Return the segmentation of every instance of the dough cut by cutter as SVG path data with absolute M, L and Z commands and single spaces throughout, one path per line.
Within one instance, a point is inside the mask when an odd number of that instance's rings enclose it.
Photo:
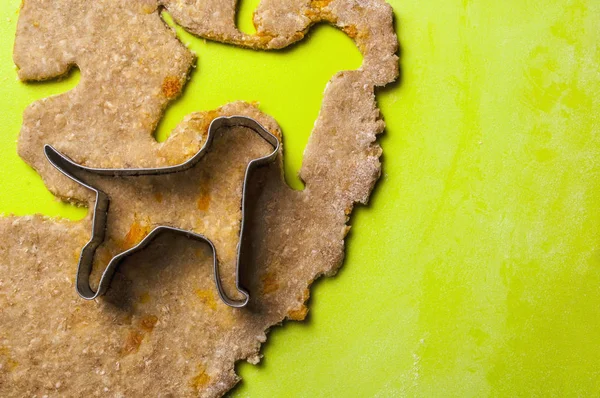
M 220 303 L 212 281 L 210 252 L 205 246 L 172 236 L 161 236 L 152 247 L 123 263 L 106 298 L 91 302 L 82 301 L 75 293 L 73 283 L 79 252 L 90 236 L 90 216 L 79 223 L 36 216 L 0 218 L 0 395 L 4 397 L 36 396 L 221 396 L 240 381 L 233 368 L 239 359 L 257 363 L 267 330 L 285 319 L 300 320 L 306 317 L 310 285 L 318 276 L 334 274 L 342 263 L 348 218 L 356 202 L 365 204 L 380 173 L 380 150 L 375 137 L 384 129 L 373 91 L 398 77 L 397 45 L 391 7 L 381 0 L 262 1 L 254 16 L 258 34 L 248 37 L 234 26 L 235 1 L 115 0 L 25 0 L 20 13 L 14 56 L 22 80 L 44 80 L 64 74 L 75 64 L 81 69 L 81 83 L 71 92 L 36 102 L 25 111 L 18 154 L 40 173 L 49 189 L 62 199 L 90 205 L 91 195 L 55 171 L 44 159 L 42 146 L 49 143 L 81 164 L 98 167 L 147 167 L 180 163 L 198 151 L 211 120 L 220 115 L 245 115 L 255 118 L 275 134 L 282 135 L 276 122 L 253 106 L 239 101 L 210 112 L 192 114 L 185 118 L 165 143 L 156 143 L 152 134 L 169 102 L 181 92 L 195 59 L 159 17 L 163 5 L 179 23 L 202 38 L 261 49 L 280 49 L 302 38 L 312 24 L 323 20 L 338 26 L 354 39 L 364 56 L 360 70 L 339 72 L 327 85 L 321 110 L 305 152 L 301 176 L 307 187 L 301 192 L 291 190 L 282 180 L 281 159 L 255 177 L 262 189 L 251 218 L 251 265 L 244 280 L 253 297 L 249 308 L 237 310 Z M 111 179 L 102 182 L 113 197 L 105 256 L 138 241 L 166 212 L 179 211 L 191 228 L 210 221 L 226 259 L 239 218 L 232 204 L 239 193 L 232 189 L 235 172 L 225 179 L 210 173 L 180 182 L 181 188 L 140 180 L 136 188 Z M 219 147 L 225 163 L 232 154 L 260 149 L 253 140 L 231 139 Z M 233 264 L 224 260 L 223 276 L 227 287 L 233 283 Z M 196 188 L 194 198 L 184 195 L 186 184 Z

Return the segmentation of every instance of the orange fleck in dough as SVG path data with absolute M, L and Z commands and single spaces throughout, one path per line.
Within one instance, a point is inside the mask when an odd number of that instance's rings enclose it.
M 18 366 L 18 362 L 11 358 L 9 354 L 9 349 L 5 347 L 0 346 L 0 366 L 1 364 L 0 369 L 3 368 L 7 369 L 9 372 L 14 370 Z
M 274 273 L 270 272 L 268 272 L 261 279 L 263 284 L 262 291 L 263 294 L 267 294 L 272 293 L 278 290 L 279 289 L 279 285 L 275 277 Z
M 78 262 L 80 258 L 82 249 L 77 248 L 73 253 L 73 257 L 76 263 L 77 262 Z
M 195 291 L 195 292 L 200 301 L 208 307 L 213 310 L 216 310 L 217 306 L 217 304 L 213 294 L 210 290 L 203 290 L 199 289 Z
M 259 43 L 264 46 L 265 45 L 266 45 L 276 37 L 270 33 L 266 32 L 258 32 L 256 35 L 257 38 Z
M 207 112 L 206 112 L 200 120 L 200 123 L 197 124 L 197 130 L 203 134 L 204 137 L 208 132 L 209 127 L 213 120 L 222 115 L 218 110 L 212 110 Z
M 10 358 L 8 358 L 6 363 L 6 367 L 8 370 L 9 371 L 14 371 L 19 364 L 18 362 Z
M 305 319 L 308 313 L 308 308 L 306 303 L 310 296 L 310 291 L 307 287 L 298 298 L 302 303 L 303 303 L 301 307 L 293 310 L 290 310 L 287 314 L 288 319 L 295 321 L 301 321 Z
M 149 225 L 141 225 L 138 221 L 134 221 L 129 231 L 125 237 L 122 245 L 125 250 L 131 248 L 139 243 L 150 233 L 151 229 Z
M 343 28 L 343 30 L 350 38 L 355 39 L 358 35 L 358 31 L 355 25 L 348 25 Z
M 141 329 L 147 332 L 152 332 L 155 326 L 158 321 L 158 317 L 157 317 L 153 315 L 147 315 L 143 317 L 142 317 L 139 323 Z
M 205 386 L 209 383 L 210 379 L 210 378 L 206 373 L 204 367 L 200 365 L 198 368 L 199 368 L 198 374 L 192 378 L 191 383 L 190 383 L 192 387 L 196 392 L 200 392 L 203 388 Z
M 179 78 L 173 76 L 169 76 L 164 79 L 162 86 L 162 91 L 165 96 L 170 99 L 177 97 L 181 93 L 182 85 Z
M 147 4 L 142 7 L 142 11 L 147 14 L 150 14 L 156 11 L 156 6 L 150 5 L 151 4 Z
M 159 203 L 162 203 L 163 201 L 163 194 L 160 192 L 156 192 L 154 196 L 156 201 Z
M 312 0 L 310 4 L 311 7 L 314 8 L 323 8 L 329 5 L 332 1 L 333 0 Z
M 316 21 L 320 15 L 320 11 L 313 9 L 307 9 L 304 13 L 305 16 L 313 21 Z
M 197 201 L 197 206 L 199 210 L 203 211 L 207 211 L 210 205 L 210 201 L 211 199 L 210 195 L 206 192 L 203 192 L 200 196 Z
M 306 305 L 302 305 L 299 309 L 289 311 L 287 315 L 288 319 L 295 321 L 301 321 L 305 319 L 308 313 L 308 308 Z
M 121 350 L 121 354 L 124 356 L 132 354 L 137 352 L 144 338 L 144 334 L 143 334 L 137 330 L 130 330 L 127 336 L 124 344 Z

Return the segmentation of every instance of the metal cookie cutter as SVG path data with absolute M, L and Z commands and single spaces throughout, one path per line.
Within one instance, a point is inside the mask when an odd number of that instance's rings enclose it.
M 84 246 L 80 256 L 76 279 L 76 290 L 81 297 L 88 300 L 92 300 L 104 294 L 109 287 L 113 276 L 118 266 L 123 260 L 144 249 L 160 234 L 167 231 L 178 233 L 191 239 L 207 242 L 213 252 L 213 265 L 215 282 L 219 295 L 224 303 L 232 307 L 239 308 L 246 306 L 249 301 L 249 294 L 240 284 L 240 271 L 242 255 L 242 243 L 246 227 L 245 218 L 247 203 L 247 192 L 250 175 L 255 168 L 273 162 L 277 156 L 281 145 L 279 139 L 269 132 L 255 120 L 245 116 L 234 116 L 230 117 L 220 117 L 213 120 L 209 127 L 207 138 L 202 148 L 190 160 L 178 165 L 165 167 L 144 169 L 104 169 L 87 167 L 78 164 L 49 145 L 45 145 L 44 149 L 45 155 L 50 163 L 65 176 L 95 193 L 96 197 L 93 216 L 91 240 Z M 244 296 L 243 300 L 234 300 L 228 297 L 223 288 L 219 272 L 219 267 L 216 250 L 212 242 L 204 236 L 193 232 L 167 226 L 157 226 L 138 244 L 132 248 L 121 253 L 112 258 L 101 276 L 97 291 L 92 290 L 89 282 L 96 250 L 105 239 L 108 211 L 110 200 L 107 194 L 87 184 L 80 178 L 76 176 L 76 172 L 83 171 L 98 175 L 120 177 L 149 176 L 178 173 L 193 168 L 204 156 L 210 149 L 212 142 L 217 131 L 222 128 L 237 126 L 247 127 L 255 132 L 274 148 L 269 155 L 252 160 L 247 166 L 244 177 L 241 204 L 241 221 L 240 232 L 237 246 L 236 269 L 236 288 Z

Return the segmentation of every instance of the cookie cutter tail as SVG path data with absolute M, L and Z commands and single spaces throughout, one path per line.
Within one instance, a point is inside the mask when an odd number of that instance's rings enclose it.
M 246 218 L 249 205 L 249 185 L 252 172 L 259 167 L 274 162 L 281 148 L 281 141 L 254 119 L 244 116 L 232 116 L 228 117 L 218 117 L 211 122 L 205 143 L 196 154 L 185 162 L 178 165 L 154 168 L 138 168 L 124 169 L 96 168 L 80 165 L 50 145 L 44 145 L 44 154 L 51 165 L 68 178 L 96 194 L 92 219 L 92 231 L 91 238 L 83 248 L 80 257 L 76 277 L 76 291 L 83 299 L 92 300 L 106 293 L 118 267 L 125 259 L 145 249 L 161 234 L 167 232 L 179 234 L 190 239 L 207 243 L 212 250 L 214 279 L 219 296 L 226 305 L 236 308 L 245 307 L 250 300 L 250 294 L 241 284 L 240 276 L 243 265 L 243 240 L 248 235 Z M 244 299 L 238 300 L 230 298 L 225 291 L 220 275 L 218 255 L 214 244 L 206 237 L 191 231 L 165 225 L 157 226 L 137 245 L 113 257 L 103 272 L 96 291 L 89 284 L 96 251 L 105 239 L 110 199 L 107 194 L 89 184 L 78 173 L 85 172 L 105 176 L 122 177 L 151 176 L 171 174 L 185 171 L 194 167 L 211 148 L 216 133 L 220 128 L 244 127 L 249 128 L 270 144 L 273 149 L 267 156 L 251 160 L 247 165 L 243 182 L 241 204 L 241 222 L 237 245 L 235 277 L 236 290 Z

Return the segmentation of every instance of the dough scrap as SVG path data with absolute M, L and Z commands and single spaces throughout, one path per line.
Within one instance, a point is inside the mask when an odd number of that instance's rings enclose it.
M 84 165 L 99 167 L 148 167 L 180 163 L 199 150 L 209 122 L 218 115 L 245 115 L 255 118 L 275 134 L 281 134 L 275 121 L 248 103 L 236 102 L 210 112 L 192 114 L 185 118 L 166 142 L 157 144 L 152 135 L 165 108 L 184 86 L 195 59 L 160 18 L 160 7 L 167 7 L 176 21 L 200 37 L 260 49 L 280 49 L 302 38 L 312 24 L 324 20 L 343 29 L 357 44 L 365 57 L 360 70 L 338 72 L 327 85 L 321 110 L 308 144 L 300 174 L 307 187 L 301 192 L 291 190 L 283 181 L 281 159 L 255 177 L 262 188 L 251 219 L 251 259 L 245 281 L 253 299 L 248 309 L 235 310 L 219 302 L 212 280 L 209 252 L 205 246 L 172 236 L 162 236 L 152 247 L 123 263 L 106 298 L 87 303 L 76 296 L 73 284 L 78 255 L 89 236 L 91 217 L 77 223 L 38 216 L 0 218 L 0 396 L 196 396 L 211 397 L 223 395 L 239 381 L 233 366 L 241 359 L 257 364 L 268 329 L 286 319 L 304 320 L 310 284 L 321 275 L 333 275 L 342 264 L 348 218 L 356 202 L 365 204 L 380 173 L 380 149 L 375 137 L 384 129 L 373 90 L 395 80 L 398 74 L 397 44 L 391 7 L 381 0 L 263 0 L 254 15 L 258 33 L 250 37 L 234 28 L 235 1 L 118 0 L 25 0 L 20 13 L 14 56 L 22 80 L 45 80 L 64 74 L 75 64 L 81 69 L 81 83 L 71 92 L 36 102 L 26 109 L 18 147 L 20 156 L 40 173 L 50 191 L 63 199 L 90 205 L 91 195 L 56 172 L 43 158 L 42 146 L 48 143 Z M 206 211 L 227 212 L 215 221 L 227 256 L 231 233 L 239 221 L 234 208 L 218 209 L 220 195 L 232 195 L 224 204 L 231 203 L 237 194 L 227 187 L 227 177 L 213 183 L 210 176 L 199 178 L 198 185 L 213 187 L 190 203 L 183 194 L 166 195 L 147 181 L 140 180 L 142 196 L 133 194 L 133 187 L 116 181 L 103 181 L 114 196 L 105 254 L 141 239 L 164 212 L 181 211 L 191 228 L 205 221 Z M 234 140 L 221 148 L 222 156 L 256 148 L 252 141 Z M 233 271 L 225 260 L 223 274 L 227 287 L 233 280 Z

